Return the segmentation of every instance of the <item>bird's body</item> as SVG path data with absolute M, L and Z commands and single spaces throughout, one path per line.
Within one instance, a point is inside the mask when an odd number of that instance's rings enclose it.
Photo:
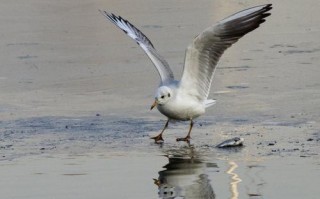
M 205 113 L 205 107 L 203 103 L 199 103 L 199 100 L 195 97 L 188 95 L 187 96 L 184 92 L 180 92 L 179 87 L 179 81 L 174 81 L 172 82 L 168 82 L 168 84 L 167 85 L 163 85 L 158 88 L 156 92 L 156 96 L 158 95 L 160 96 L 158 100 L 164 100 L 166 99 L 161 99 L 161 96 L 166 96 L 165 92 L 166 93 L 170 93 L 170 100 L 169 100 L 165 103 L 157 103 L 157 108 L 159 112 L 171 119 L 185 121 L 196 118 Z
M 180 81 L 174 79 L 174 75 L 170 68 L 168 63 L 158 54 L 150 40 L 138 29 L 129 22 L 121 17 L 101 11 L 103 15 L 126 33 L 130 37 L 136 41 L 138 45 L 142 48 L 154 64 L 160 76 L 161 80 L 160 87 L 156 90 L 155 101 L 151 108 L 157 107 L 160 112 L 168 118 L 166 125 L 160 134 L 153 138 L 156 142 L 163 141 L 162 134 L 167 127 L 170 120 L 191 121 L 188 135 L 184 138 L 178 138 L 177 141 L 189 141 L 190 137 L 190 133 L 193 125 L 193 119 L 197 118 L 205 113 L 205 109 L 215 104 L 215 100 L 207 99 L 209 94 L 210 88 L 215 70 L 219 59 L 225 50 L 237 41 L 241 37 L 259 27 L 260 24 L 264 22 L 266 17 L 271 14 L 267 12 L 272 9 L 271 4 L 267 4 L 250 8 L 234 14 L 220 21 L 216 24 L 211 26 L 195 37 L 191 44 L 187 47 L 185 59 L 185 63 L 182 77 Z
M 179 92 L 179 88 L 177 87 L 173 87 L 174 92 L 172 95 L 171 100 L 170 100 L 165 104 L 157 104 L 157 109 L 164 115 L 171 119 L 185 121 L 194 119 L 205 113 L 205 104 L 199 101 L 196 97 L 188 95 L 182 92 Z

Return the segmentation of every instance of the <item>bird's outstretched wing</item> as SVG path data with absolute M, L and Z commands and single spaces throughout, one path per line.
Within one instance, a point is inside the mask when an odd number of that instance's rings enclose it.
M 155 66 L 160 76 L 162 84 L 172 81 L 174 77 L 173 73 L 169 66 L 169 65 L 163 57 L 158 54 L 150 40 L 138 29 L 128 21 L 124 19 L 120 16 L 117 16 L 111 13 L 111 14 L 105 11 L 100 11 L 103 15 L 118 27 L 122 30 L 130 37 L 136 41 L 138 45 L 142 48 L 151 60 Z
M 234 14 L 222 20 L 213 26 L 206 29 L 194 39 L 192 43 L 187 47 L 184 68 L 184 69 L 179 89 L 183 92 L 187 94 L 195 97 L 202 101 L 206 100 L 208 96 L 216 65 L 224 51 L 233 44 L 238 41 L 239 38 L 259 27 L 260 24 L 264 22 L 266 17 L 271 14 L 267 12 L 272 9 L 272 4 L 268 4 L 250 8 Z

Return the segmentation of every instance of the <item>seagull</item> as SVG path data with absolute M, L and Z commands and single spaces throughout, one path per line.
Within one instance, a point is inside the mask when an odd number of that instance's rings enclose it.
M 170 120 L 186 121 L 190 121 L 189 131 L 186 137 L 175 139 L 178 141 L 184 141 L 190 144 L 190 135 L 194 123 L 193 120 L 205 113 L 206 108 L 210 107 L 215 104 L 215 100 L 207 99 L 208 97 L 215 70 L 218 62 L 224 51 L 246 34 L 258 28 L 265 20 L 272 13 L 267 12 L 272 9 L 272 4 L 266 4 L 253 7 L 243 10 L 223 19 L 212 26 L 209 27 L 195 37 L 186 50 L 182 77 L 180 81 L 176 80 L 170 67 L 166 60 L 160 55 L 159 55 L 151 41 L 137 28 L 127 20 L 114 14 L 99 10 L 105 17 L 118 27 L 126 34 L 133 39 L 143 50 L 154 64 L 160 76 L 160 84 L 155 93 L 155 100 L 151 107 L 151 111 L 155 106 L 164 115 L 168 118 L 162 131 L 156 136 L 151 138 L 157 143 L 163 143 L 162 134 L 168 126 Z

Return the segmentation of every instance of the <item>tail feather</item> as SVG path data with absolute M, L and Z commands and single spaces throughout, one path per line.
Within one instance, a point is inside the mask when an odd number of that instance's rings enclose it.
M 210 99 L 204 101 L 205 108 L 207 108 L 215 104 L 216 102 L 216 100 Z

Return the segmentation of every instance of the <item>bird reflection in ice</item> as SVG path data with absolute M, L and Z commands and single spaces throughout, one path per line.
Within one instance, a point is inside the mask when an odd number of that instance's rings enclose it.
M 158 186 L 158 197 L 165 199 L 176 199 L 180 198 L 189 199 L 215 199 L 215 194 L 206 173 L 206 168 L 211 167 L 217 167 L 217 164 L 207 163 L 203 162 L 199 156 L 194 153 L 193 149 L 189 149 L 192 151 L 187 152 L 182 150 L 176 151 L 172 151 L 168 152 L 166 156 L 170 162 L 164 166 L 164 170 L 158 172 L 159 176 L 158 179 L 154 179 L 154 183 Z

